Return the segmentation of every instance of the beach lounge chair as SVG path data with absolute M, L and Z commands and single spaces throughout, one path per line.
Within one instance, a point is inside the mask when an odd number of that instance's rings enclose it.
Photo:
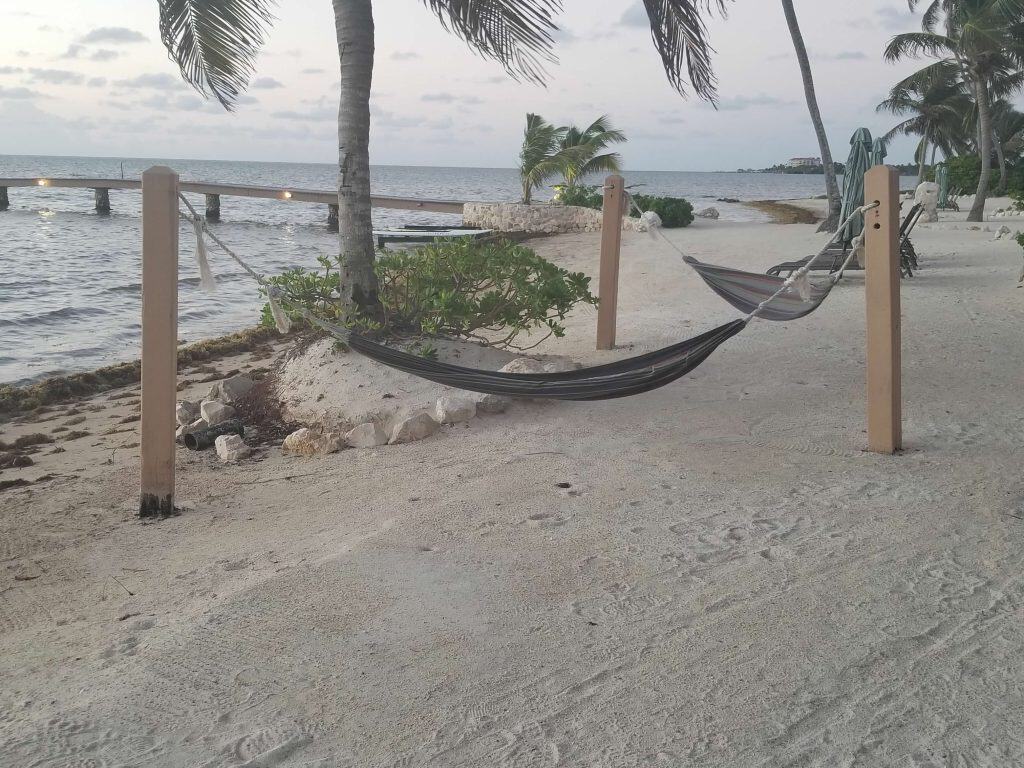
M 408 244 L 433 242 L 440 239 L 464 238 L 477 239 L 490 235 L 493 230 L 460 227 L 442 228 L 415 225 L 411 225 L 401 229 L 389 230 L 374 230 L 373 235 L 377 242 L 378 248 L 383 249 L 387 243 L 404 243 Z
M 910 235 L 923 211 L 921 204 L 915 204 L 901 222 L 898 237 L 900 252 L 901 270 L 904 276 L 913 276 L 913 271 L 919 267 L 916 252 L 910 239 Z M 811 266 L 811 271 L 825 271 L 832 273 L 839 269 L 846 260 L 849 253 L 850 243 L 841 244 L 837 243 L 829 249 Z M 775 276 L 787 276 L 806 265 L 814 256 L 778 264 L 767 270 L 767 274 Z M 847 269 L 863 269 L 856 262 L 852 262 Z

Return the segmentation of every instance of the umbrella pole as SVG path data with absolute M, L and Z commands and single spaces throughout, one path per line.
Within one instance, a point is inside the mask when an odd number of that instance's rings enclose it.
M 866 213 L 865 223 L 866 340 L 868 451 L 891 454 L 902 449 L 900 274 L 897 232 L 899 219 L 898 173 L 888 166 L 875 166 L 864 175 L 866 204 L 877 200 L 880 205 Z

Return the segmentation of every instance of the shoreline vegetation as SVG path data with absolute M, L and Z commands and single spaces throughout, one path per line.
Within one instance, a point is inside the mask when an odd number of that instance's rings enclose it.
M 768 215 L 771 219 L 771 223 L 778 224 L 817 224 L 823 220 L 820 216 L 807 208 L 788 202 L 776 200 L 762 200 L 760 201 L 744 201 L 742 204 Z

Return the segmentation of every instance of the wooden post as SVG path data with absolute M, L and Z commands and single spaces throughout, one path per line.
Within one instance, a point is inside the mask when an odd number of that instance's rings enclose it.
M 624 180 L 622 176 L 616 174 L 606 177 L 604 189 L 599 276 L 599 298 L 597 328 L 597 350 L 614 349 L 616 334 L 617 298 L 622 230 L 622 221 L 625 205 Z
M 328 210 L 327 227 L 329 232 L 337 232 L 339 229 L 339 206 L 336 204 L 328 204 Z
M 868 450 L 890 454 L 902 449 L 900 273 L 898 239 L 899 213 L 898 172 L 887 166 L 876 166 L 865 174 L 865 203 L 877 201 L 881 204 L 865 214 L 865 266 L 866 298 Z
M 6 187 L 0 187 L 0 211 L 4 211 L 8 209 L 9 205 L 8 188 Z
M 143 211 L 142 216 L 142 356 L 141 455 L 141 489 L 139 513 L 142 517 L 173 514 L 174 509 L 175 427 L 177 318 L 178 240 L 178 174 L 165 166 L 155 166 L 142 173 Z
M 205 204 L 206 208 L 205 217 L 208 221 L 215 222 L 220 221 L 220 210 L 221 196 L 218 194 L 211 194 L 207 193 L 205 196 Z
M 109 189 L 105 188 L 94 188 L 94 200 L 96 212 L 102 214 L 109 214 L 111 211 L 109 196 Z

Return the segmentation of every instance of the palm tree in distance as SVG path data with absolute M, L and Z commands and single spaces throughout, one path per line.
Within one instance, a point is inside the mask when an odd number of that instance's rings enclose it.
M 805 93 L 805 98 L 817 138 L 825 179 L 828 204 L 828 215 L 817 231 L 834 232 L 838 226 L 842 203 L 829 143 L 818 105 L 808 55 L 799 26 L 792 0 L 781 0 L 784 13 L 793 43 L 801 74 Z
M 520 176 L 522 187 L 522 203 L 531 204 L 533 191 L 543 185 L 545 181 L 561 172 L 563 165 L 562 159 L 559 155 L 562 140 L 567 131 L 567 127 L 556 127 L 537 114 L 529 113 L 526 117 L 526 125 L 520 157 Z
M 626 142 L 626 137 L 622 131 L 612 127 L 607 116 L 601 116 L 586 128 L 582 130 L 574 126 L 568 126 L 560 142 L 560 147 L 565 156 L 561 172 L 566 186 L 573 187 L 583 178 L 591 174 L 617 172 L 621 171 L 621 156 L 615 152 L 604 152 L 610 145 Z
M 1024 64 L 1024 6 L 1017 0 L 931 0 L 925 9 L 922 20 L 922 32 L 898 34 L 887 45 L 884 55 L 889 62 L 923 55 L 932 56 L 959 68 L 963 80 L 971 89 L 977 112 L 978 151 L 981 161 L 981 170 L 972 208 L 967 216 L 967 221 L 982 221 L 990 180 L 993 143 L 992 100 L 991 87 L 993 78 L 1008 61 L 1018 69 Z M 907 0 L 912 11 L 920 4 L 920 0 Z
M 332 0 L 340 65 L 340 93 L 338 117 L 339 172 L 338 189 L 341 301 L 345 313 L 375 312 L 378 304 L 371 219 L 369 166 L 370 96 L 374 58 L 374 27 L 372 0 Z M 272 20 L 272 0 L 159 0 L 161 38 L 172 59 L 179 64 L 184 79 L 204 95 L 213 94 L 227 110 L 232 108 L 253 73 L 256 58 Z M 562 8 L 562 0 L 422 0 L 446 29 L 466 41 L 478 54 L 501 63 L 512 78 L 540 84 L 546 80 L 545 64 L 554 63 L 554 17 Z M 684 97 L 691 86 L 697 96 L 714 102 L 717 92 L 704 16 L 716 10 L 724 16 L 728 0 L 642 0 L 650 21 L 652 39 L 670 84 Z

